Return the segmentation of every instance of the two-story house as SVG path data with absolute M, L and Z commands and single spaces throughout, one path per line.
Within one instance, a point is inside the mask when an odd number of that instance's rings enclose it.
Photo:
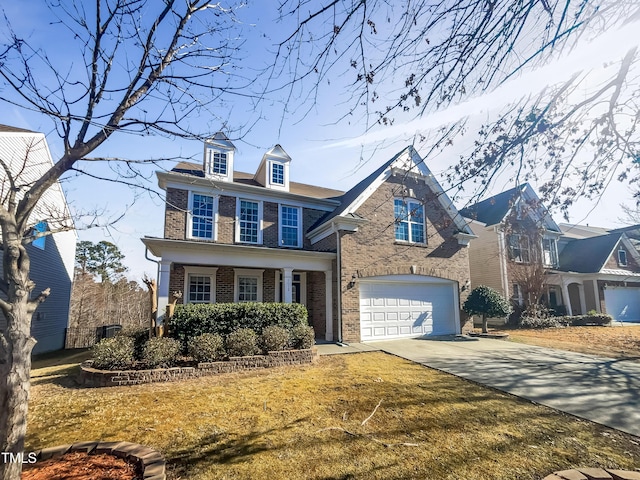
M 460 210 L 477 236 L 470 246 L 470 264 L 471 286 L 487 285 L 499 291 L 516 306 L 542 302 L 559 314 L 578 315 L 593 311 L 611 314 L 617 320 L 640 321 L 640 261 L 638 252 L 624 232 L 577 225 L 556 225 L 530 184 L 524 184 Z
M 298 302 L 306 305 L 317 337 L 328 340 L 350 342 L 434 334 L 461 333 L 460 296 L 467 296 L 469 284 L 468 245 L 473 234 L 415 150 L 408 146 L 347 192 L 290 181 L 291 159 L 281 146 L 277 145 L 265 153 L 255 174 L 236 171 L 236 149 L 225 135 L 218 133 L 205 143 L 203 164 L 181 163 L 169 172 L 158 172 L 159 185 L 166 193 L 165 229 L 163 238 L 142 238 L 149 252 L 160 258 L 158 276 L 158 306 L 161 314 L 174 292 L 184 292 L 180 301 L 189 303 L 238 302 Z
M 40 236 L 26 246 L 31 264 L 30 277 L 36 284 L 32 294 L 36 294 L 49 287 L 52 292 L 45 302 L 39 305 L 32 318 L 31 333 L 37 342 L 33 350 L 34 354 L 62 349 L 65 345 L 65 334 L 68 324 L 70 299 L 73 277 L 77 236 L 72 223 L 65 196 L 59 182 L 56 182 L 43 196 L 30 218 L 31 225 L 36 232 L 50 232 L 49 236 Z M 44 134 L 0 124 L 0 157 L 3 161 L 3 165 L 11 172 L 19 189 L 19 196 L 25 193 L 23 188 L 31 184 L 54 164 Z M 10 184 L 5 170 L 0 168 L 0 198 L 6 200 Z M 0 330 L 6 329 L 6 319 L 0 313 Z

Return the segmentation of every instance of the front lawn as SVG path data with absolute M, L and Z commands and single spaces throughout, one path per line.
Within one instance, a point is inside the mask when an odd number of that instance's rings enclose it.
M 34 449 L 83 440 L 122 440 L 145 444 L 166 454 L 171 480 L 240 479 L 488 479 L 539 479 L 553 471 L 578 466 L 595 466 L 631 469 L 640 466 L 640 439 L 478 386 L 454 377 L 379 352 L 322 357 L 316 365 L 224 375 L 174 383 L 80 390 L 50 367 L 45 376 L 34 370 L 27 448 Z
M 510 335 L 510 340 L 522 343 L 603 356 L 613 358 L 622 358 L 640 361 L 640 326 L 604 326 L 586 327 L 575 327 L 540 329 L 517 329 L 504 331 Z

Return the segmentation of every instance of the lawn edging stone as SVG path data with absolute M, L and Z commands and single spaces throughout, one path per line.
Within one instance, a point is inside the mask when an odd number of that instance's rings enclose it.
M 640 480 L 640 472 L 636 471 L 627 471 L 611 469 L 591 468 L 578 468 L 569 470 L 557 471 L 543 478 L 543 480 Z
M 275 367 L 311 364 L 317 360 L 318 356 L 317 347 L 309 349 L 277 351 L 270 352 L 266 355 L 260 355 L 241 357 L 233 357 L 225 361 L 200 363 L 195 367 L 176 367 L 141 370 L 102 370 L 93 368 L 91 359 L 81 364 L 81 370 L 77 378 L 78 383 L 85 387 L 101 387 L 130 385 L 176 381 L 241 371 Z
M 142 471 L 142 477 L 146 480 L 166 480 L 166 462 L 163 455 L 156 450 L 142 445 L 123 441 L 107 442 L 92 441 L 88 442 L 80 442 L 69 445 L 62 445 L 54 447 L 49 447 L 36 452 L 37 462 L 57 458 L 69 453 L 80 452 L 88 454 L 100 454 L 102 453 L 125 459 L 138 465 Z

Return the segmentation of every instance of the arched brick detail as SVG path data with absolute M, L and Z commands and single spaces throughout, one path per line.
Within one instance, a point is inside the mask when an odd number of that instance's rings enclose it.
M 396 275 L 405 275 L 410 274 L 424 276 L 435 277 L 450 280 L 457 282 L 459 281 L 457 277 L 446 270 L 418 265 L 405 265 L 379 266 L 371 267 L 356 271 L 358 278 L 366 278 L 379 276 Z

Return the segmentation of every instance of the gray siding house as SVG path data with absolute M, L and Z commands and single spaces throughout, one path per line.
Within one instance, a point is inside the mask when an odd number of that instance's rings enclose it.
M 65 332 L 68 325 L 70 296 L 72 285 L 76 243 L 77 237 L 75 231 L 67 229 L 72 225 L 65 197 L 59 184 L 55 184 L 44 196 L 32 216 L 33 229 L 43 232 L 56 232 L 40 238 L 27 247 L 31 262 L 31 278 L 36 285 L 32 295 L 36 295 L 46 288 L 51 288 L 51 293 L 45 302 L 38 307 L 32 319 L 32 336 L 38 341 L 32 353 L 42 353 L 64 348 Z M 0 154 L 11 170 L 20 179 L 22 184 L 28 184 L 53 165 L 52 160 L 44 134 L 16 128 L 0 124 Z M 2 180 L 0 188 L 0 198 L 4 199 L 8 184 L 6 175 L 0 173 Z M 0 330 L 6 329 L 6 319 L 0 313 Z

